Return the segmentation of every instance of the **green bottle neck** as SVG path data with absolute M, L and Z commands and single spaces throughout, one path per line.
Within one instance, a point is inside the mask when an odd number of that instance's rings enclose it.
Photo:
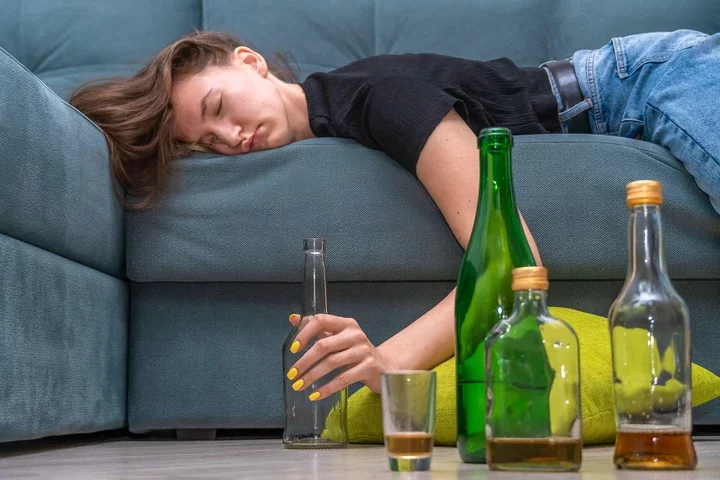
M 513 182 L 511 153 L 512 145 L 511 137 L 492 136 L 488 138 L 480 137 L 480 182 L 478 204 L 478 210 L 474 227 L 473 235 L 479 237 L 486 236 L 490 245 L 496 245 L 489 250 L 495 248 L 508 248 L 512 262 L 513 267 L 536 265 L 535 261 L 522 225 L 519 212 L 516 205 Z
M 490 144 L 483 150 L 481 150 L 480 167 L 480 201 L 490 202 L 495 208 L 515 210 L 517 216 L 513 184 L 510 147 L 500 144 Z

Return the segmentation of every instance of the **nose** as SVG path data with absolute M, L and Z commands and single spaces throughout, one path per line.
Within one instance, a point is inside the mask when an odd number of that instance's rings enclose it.
M 222 129 L 220 133 L 219 138 L 224 144 L 232 148 L 237 147 L 242 141 L 242 127 L 234 125 L 228 125 Z

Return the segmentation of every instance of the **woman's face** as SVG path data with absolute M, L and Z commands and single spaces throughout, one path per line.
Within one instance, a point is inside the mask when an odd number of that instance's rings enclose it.
M 267 65 L 262 56 L 245 47 L 238 47 L 233 54 L 230 65 L 207 67 L 200 72 L 180 79 L 173 88 L 173 107 L 175 111 L 175 121 L 174 130 L 175 138 L 181 141 L 200 144 L 219 153 L 230 155 L 277 148 L 291 143 L 293 136 L 286 105 L 279 88 L 282 83 L 269 73 Z

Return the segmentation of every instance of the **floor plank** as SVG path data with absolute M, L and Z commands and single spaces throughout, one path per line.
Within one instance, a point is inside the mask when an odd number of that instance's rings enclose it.
M 284 450 L 280 440 L 228 440 L 189 442 L 171 441 L 121 440 L 103 443 L 47 449 L 31 449 L 3 454 L 0 458 L 0 478 L 49 478 L 62 480 L 103 479 L 234 479 L 241 478 L 264 479 L 336 479 L 341 478 L 378 480 L 407 478 L 458 479 L 505 479 L 518 478 L 518 474 L 489 472 L 485 466 L 462 464 L 454 448 L 435 448 L 431 472 L 411 474 L 395 474 L 389 471 L 383 446 L 354 446 L 341 450 Z M 532 474 L 532 479 L 629 479 L 678 479 L 687 480 L 720 478 L 720 440 L 695 440 L 700 464 L 695 471 L 658 473 L 616 471 L 611 464 L 612 447 L 593 447 L 584 449 L 582 471 L 572 474 Z

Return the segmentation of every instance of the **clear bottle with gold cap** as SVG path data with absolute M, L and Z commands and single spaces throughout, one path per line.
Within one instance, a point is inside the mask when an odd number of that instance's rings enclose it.
M 486 338 L 485 353 L 487 406 L 486 411 L 487 463 L 491 470 L 554 471 L 576 471 L 581 467 L 582 450 L 579 354 L 578 339 L 571 326 L 562 320 L 550 316 L 547 307 L 548 276 L 545 267 L 522 267 L 513 270 L 512 288 L 515 293 L 514 308 L 511 316 L 495 325 Z
M 661 183 L 645 180 L 628 183 L 626 200 L 630 211 L 628 234 L 628 266 L 625 282 L 609 313 L 609 324 L 611 339 L 617 434 L 614 456 L 615 465 L 622 469 L 693 469 L 697 462 L 691 435 L 691 388 L 690 321 L 687 306 L 672 286 L 664 261 L 660 207 L 663 202 Z

